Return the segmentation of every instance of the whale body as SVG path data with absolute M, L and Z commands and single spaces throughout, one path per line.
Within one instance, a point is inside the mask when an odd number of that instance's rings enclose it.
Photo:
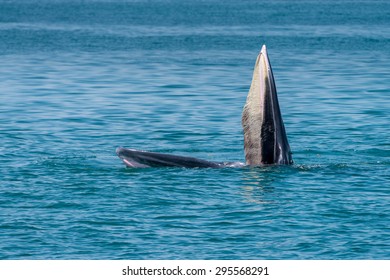
M 277 95 L 276 86 L 271 66 L 265 45 L 263 45 L 255 64 L 252 81 L 242 115 L 242 123 L 244 135 L 244 139 L 245 163 L 235 162 L 216 162 L 190 157 L 159 153 L 124 148 L 120 147 L 115 150 L 117 154 L 127 167 L 135 168 L 156 167 L 174 167 L 197 168 L 217 168 L 250 166 L 279 165 L 288 165 L 293 163 L 291 152 L 281 113 Z

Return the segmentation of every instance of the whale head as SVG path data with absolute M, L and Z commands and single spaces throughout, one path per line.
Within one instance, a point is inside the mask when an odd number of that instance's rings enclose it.
M 252 81 L 242 116 L 242 122 L 244 134 L 244 145 L 246 164 L 252 166 L 258 166 L 272 164 L 293 164 L 291 152 L 286 133 L 279 106 L 275 82 L 271 66 L 265 45 L 263 45 L 255 64 Z

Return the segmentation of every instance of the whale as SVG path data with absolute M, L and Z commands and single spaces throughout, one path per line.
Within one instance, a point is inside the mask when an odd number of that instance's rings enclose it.
M 118 147 L 116 153 L 126 166 L 132 168 L 163 167 L 206 168 L 217 168 L 253 166 L 254 167 L 272 165 L 289 165 L 293 164 L 292 155 L 283 121 L 279 104 L 275 81 L 266 46 L 263 45 L 260 52 L 257 57 L 250 87 L 243 109 L 241 121 L 243 130 L 244 144 L 245 163 L 239 162 L 218 162 L 184 156 L 161 153 Z

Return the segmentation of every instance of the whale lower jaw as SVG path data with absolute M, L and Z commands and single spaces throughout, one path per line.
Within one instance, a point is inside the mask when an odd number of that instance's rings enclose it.
M 244 146 L 246 162 L 247 165 L 256 166 L 275 164 L 293 164 L 290 148 L 280 110 L 277 94 L 275 81 L 265 45 L 264 45 L 258 55 L 254 69 L 252 81 L 245 105 L 243 109 L 242 119 L 242 123 L 244 134 Z
M 151 166 L 144 164 L 142 164 L 134 160 L 123 158 L 122 159 L 122 160 L 127 167 L 136 168 L 146 168 L 151 167 Z

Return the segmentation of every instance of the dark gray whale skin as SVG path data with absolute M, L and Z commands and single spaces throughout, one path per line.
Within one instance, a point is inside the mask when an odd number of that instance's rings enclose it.
M 275 81 L 265 45 L 264 44 L 257 58 L 255 66 L 251 85 L 243 111 L 242 118 L 242 123 L 244 135 L 244 147 L 246 163 L 234 162 L 214 162 L 190 157 L 159 153 L 124 148 L 120 147 L 115 150 L 117 154 L 127 167 L 135 168 L 158 167 L 210 168 L 238 167 L 249 166 L 288 165 L 293 163 L 290 148 L 280 110 L 277 94 Z
M 234 162 L 218 162 L 208 161 L 191 157 L 182 156 L 160 153 L 150 152 L 131 149 L 120 147 L 115 150 L 119 158 L 121 158 L 127 167 L 137 168 L 154 167 L 173 167 L 196 168 L 214 168 L 235 167 L 244 166 L 244 163 Z

